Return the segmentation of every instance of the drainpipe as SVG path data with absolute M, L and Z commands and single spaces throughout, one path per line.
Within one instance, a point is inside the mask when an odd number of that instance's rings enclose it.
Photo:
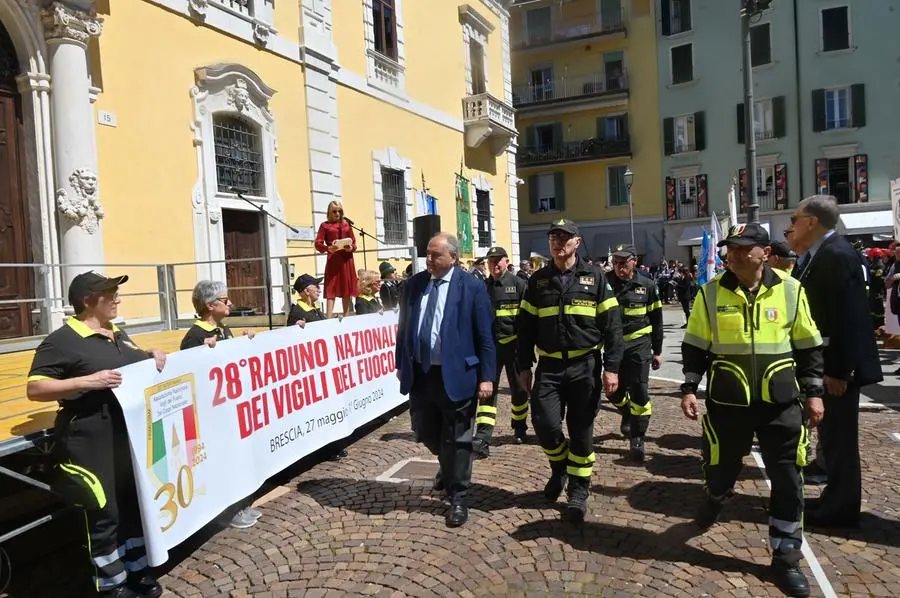
M 797 120 L 798 125 L 797 138 L 799 169 L 799 173 L 800 195 L 801 199 L 806 196 L 804 185 L 805 178 L 803 171 L 805 167 L 803 152 L 802 98 L 801 88 L 800 65 L 799 21 L 798 14 L 798 0 L 793 0 L 793 19 L 795 75 L 795 84 L 797 96 L 796 104 Z

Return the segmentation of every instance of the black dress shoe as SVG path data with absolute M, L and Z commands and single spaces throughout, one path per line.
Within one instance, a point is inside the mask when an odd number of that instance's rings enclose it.
M 702 531 L 707 530 L 718 522 L 723 506 L 723 502 L 706 497 L 703 503 L 695 515 L 694 520 L 694 524 Z
M 163 592 L 163 588 L 154 577 L 148 574 L 130 575 L 126 584 L 133 592 L 144 598 L 159 598 Z
M 793 598 L 807 598 L 810 594 L 810 587 L 808 581 L 803 573 L 798 566 L 790 566 L 778 563 L 773 563 L 771 567 L 774 582 L 781 591 L 786 595 Z
M 450 509 L 447 514 L 445 520 L 447 526 L 453 528 L 459 527 L 465 524 L 468 519 L 468 509 L 466 505 L 459 503 L 451 504 Z
M 526 442 L 527 438 L 527 428 L 518 427 L 514 429 L 515 444 L 522 444 Z
M 433 490 L 437 491 L 441 491 L 445 490 L 445 487 L 441 471 L 439 469 L 434 478 L 432 486 Z
M 567 477 L 565 473 L 559 472 L 553 472 L 544 489 L 544 494 L 546 499 L 553 502 L 557 501 L 562 493 L 565 486 Z
M 484 459 L 490 457 L 490 452 L 488 443 L 484 439 L 480 438 L 475 438 L 473 441 L 473 455 L 475 459 Z
M 641 437 L 630 438 L 630 446 L 629 455 L 631 460 L 639 463 L 643 463 L 645 458 L 645 448 L 644 439 Z
M 115 588 L 98 592 L 98 595 L 103 598 L 143 598 L 140 594 L 136 593 L 124 584 Z

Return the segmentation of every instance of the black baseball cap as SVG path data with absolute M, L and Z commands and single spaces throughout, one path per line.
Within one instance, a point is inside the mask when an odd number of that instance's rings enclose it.
M 97 292 L 103 292 L 115 288 L 128 281 L 129 277 L 126 275 L 111 277 L 107 277 L 93 271 L 89 271 L 78 275 L 71 281 L 68 291 L 68 298 L 71 305 L 81 305 L 85 297 Z
M 737 224 L 730 228 L 726 237 L 718 243 L 718 247 L 722 247 L 727 245 L 750 246 L 758 245 L 763 246 L 769 245 L 770 241 L 768 232 L 758 223 Z
M 636 256 L 636 251 L 634 246 L 626 244 L 621 244 L 617 246 L 612 254 L 614 257 L 625 258 L 630 258 Z
M 299 294 L 308 287 L 312 285 L 319 285 L 323 279 L 314 277 L 308 274 L 302 274 L 296 278 L 293 287 Z
M 562 231 L 570 234 L 574 236 L 578 236 L 579 232 L 577 224 L 573 221 L 568 219 L 560 219 L 552 222 L 548 234 L 557 231 Z
M 770 246 L 770 254 L 774 256 L 791 259 L 796 259 L 798 256 L 788 245 L 785 241 L 780 241 L 776 240 L 771 242 Z
M 379 264 L 379 270 L 382 277 L 389 274 L 394 272 L 395 270 L 394 266 L 386 261 Z
M 508 253 L 503 247 L 495 246 L 490 248 L 486 254 L 486 259 L 490 259 L 495 258 L 499 259 L 502 258 L 508 258 Z

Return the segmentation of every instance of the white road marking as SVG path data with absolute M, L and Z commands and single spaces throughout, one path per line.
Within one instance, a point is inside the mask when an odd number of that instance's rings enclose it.
M 900 433 L 896 432 L 894 432 L 889 435 L 893 438 L 891 439 L 893 439 L 899 442 L 900 442 Z
M 804 537 L 801 551 L 809 566 L 812 572 L 817 584 L 820 588 L 825 598 L 839 598 L 826 575 L 811 547 Z M 771 483 L 765 472 L 765 467 L 760 455 L 754 447 L 751 452 L 758 468 L 763 475 L 767 485 L 771 491 Z M 676 383 L 680 384 L 684 381 L 666 377 L 650 376 L 650 379 L 659 381 Z M 893 433 L 892 435 L 896 440 L 900 441 L 900 433 Z M 705 388 L 702 384 L 698 388 Z

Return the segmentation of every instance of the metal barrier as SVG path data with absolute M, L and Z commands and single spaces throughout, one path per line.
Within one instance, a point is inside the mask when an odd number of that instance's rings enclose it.
M 120 292 L 121 298 L 154 296 L 158 298 L 158 313 L 139 316 L 124 324 L 133 332 L 143 332 L 178 329 L 181 322 L 180 309 L 186 304 L 178 298 L 179 293 L 188 295 L 186 313 L 193 313 L 190 297 L 195 282 L 202 279 L 196 269 L 207 268 L 211 274 L 209 278 L 221 280 L 228 284 L 229 274 L 241 268 L 252 271 L 249 278 L 257 278 L 261 284 L 228 286 L 229 292 L 240 298 L 257 296 L 256 305 L 241 305 L 235 302 L 236 311 L 253 312 L 259 315 L 266 315 L 265 284 L 265 263 L 268 258 L 271 273 L 279 273 L 269 290 L 276 306 L 275 297 L 283 297 L 283 310 L 287 310 L 292 301 L 292 285 L 295 274 L 291 266 L 291 261 L 322 257 L 321 253 L 302 253 L 273 257 L 260 257 L 153 264 L 57 264 L 35 263 L 0 263 L 0 273 L 6 269 L 27 269 L 34 288 L 40 296 L 14 299 L 0 299 L 0 307 L 30 305 L 31 334 L 20 335 L 11 339 L 32 338 L 48 334 L 54 328 L 53 315 L 62 313 L 69 309 L 67 297 L 51 292 L 56 287 L 64 294 L 62 269 L 67 268 L 83 271 L 97 268 L 107 272 L 118 269 L 134 278 L 135 269 L 155 269 L 156 288 Z M 416 271 L 416 251 L 414 245 L 388 249 L 356 250 L 365 261 L 365 255 L 388 251 L 394 256 L 405 253 L 405 257 L 392 259 L 411 260 Z M 177 282 L 179 276 L 193 280 L 191 288 L 179 288 Z M 179 269 L 194 268 L 194 273 L 186 277 Z M 220 276 L 212 275 L 218 269 Z M 129 287 L 134 288 L 130 280 Z

